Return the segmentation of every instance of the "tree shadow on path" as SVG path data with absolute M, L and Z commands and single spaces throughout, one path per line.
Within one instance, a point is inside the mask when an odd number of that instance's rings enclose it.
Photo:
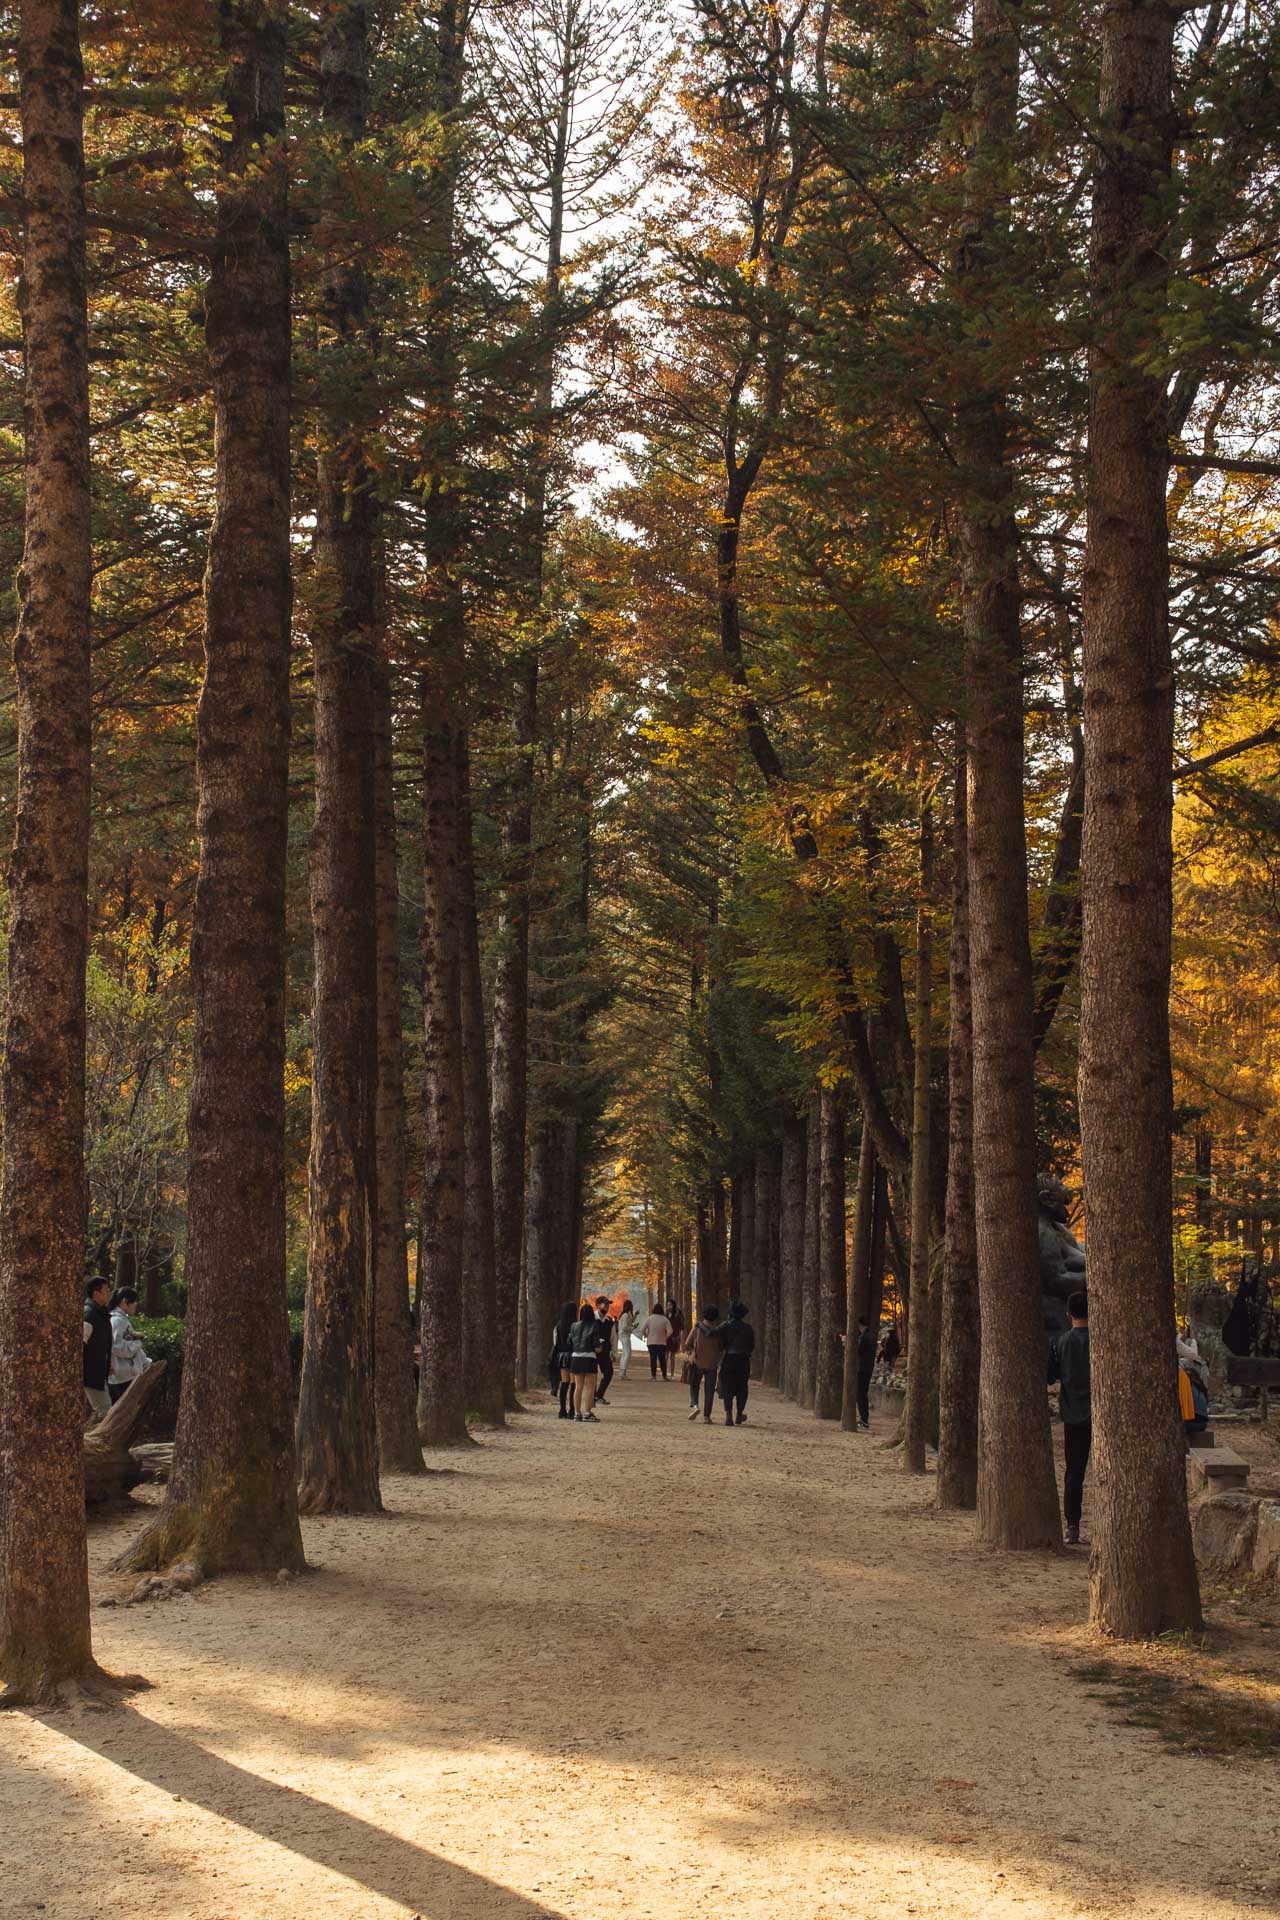
M 70 1724 L 61 1716 L 48 1722 L 58 1733 L 148 1784 L 207 1811 L 415 1912 L 455 1920 L 564 1920 L 563 1914 L 343 1810 L 232 1763 L 127 1707 L 111 1715 L 99 1730 L 94 1724 Z

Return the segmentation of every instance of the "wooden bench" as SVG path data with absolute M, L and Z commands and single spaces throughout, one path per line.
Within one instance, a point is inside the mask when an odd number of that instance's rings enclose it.
M 1215 1493 L 1245 1489 L 1249 1476 L 1249 1463 L 1231 1448 L 1223 1447 L 1201 1448 L 1193 1445 L 1189 1452 L 1193 1490 Z

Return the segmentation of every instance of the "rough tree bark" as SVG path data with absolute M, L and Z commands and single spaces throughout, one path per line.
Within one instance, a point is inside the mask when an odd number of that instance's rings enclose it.
M 852 1239 L 852 1263 L 847 1279 L 846 1339 L 844 1348 L 841 1423 L 843 1431 L 853 1431 L 857 1428 L 858 1324 L 860 1317 L 870 1317 L 871 1278 L 870 1261 L 876 1166 L 877 1162 L 873 1137 L 869 1128 L 864 1127 L 861 1134 Z
M 806 1160 L 799 1383 L 798 1402 L 804 1410 L 812 1410 L 816 1388 L 820 1311 L 821 1167 L 821 1096 L 816 1089 L 809 1094 L 806 1105 Z
M 782 1144 L 780 1250 L 783 1388 L 788 1398 L 798 1402 L 800 1391 L 805 1214 L 806 1126 L 804 1118 L 789 1112 L 785 1117 Z
M 710 1230 L 712 1263 L 710 1281 L 712 1300 L 723 1308 L 728 1296 L 727 1286 L 728 1278 L 726 1195 L 723 1176 L 717 1175 L 713 1189 Z
M 534 769 L 540 663 L 536 639 L 515 659 L 511 702 L 512 760 L 502 817 L 503 869 L 500 889 L 492 1012 L 492 1138 L 498 1338 L 514 1369 L 514 1342 L 521 1247 L 524 1233 L 528 1090 L 529 935 Z M 541 617 L 547 544 L 555 372 L 554 326 L 561 279 L 567 156 L 575 102 L 574 17 L 567 11 L 555 122 L 548 159 L 547 242 L 543 281 L 543 334 L 534 393 L 537 447 L 528 505 L 532 534 L 529 574 L 530 609 L 536 623 Z M 515 1409 L 514 1372 L 503 1366 L 504 1404 Z
M 506 1322 L 502 1321 L 503 1341 L 500 1346 L 495 1259 L 495 1224 L 490 1103 L 475 879 L 468 729 L 460 724 L 457 733 L 457 791 L 458 799 L 460 983 L 466 1168 L 463 1246 L 463 1366 L 467 1410 L 491 1426 L 504 1426 L 511 1356 L 505 1344 Z
M 555 1217 L 556 1171 L 560 1133 L 548 1118 L 530 1132 L 527 1185 L 525 1199 L 527 1243 L 527 1350 L 530 1375 L 536 1380 L 544 1379 L 556 1312 L 567 1294 L 553 1255 L 557 1239 Z
M 926 798 L 920 813 L 920 899 L 917 913 L 911 1195 L 911 1319 L 902 1462 L 909 1473 L 925 1472 L 931 1391 L 930 1290 L 930 1091 L 932 1052 L 932 918 L 933 848 L 932 803 Z
M 425 222 L 431 276 L 424 375 L 430 398 L 428 435 L 424 449 L 424 557 L 428 582 L 428 663 L 419 679 L 424 887 L 422 942 L 424 1030 L 423 1085 L 424 1141 L 421 1254 L 418 1289 L 420 1352 L 418 1425 L 425 1444 L 439 1446 L 467 1443 L 462 1351 L 462 1247 L 465 1204 L 464 1090 L 461 1033 L 461 970 L 457 769 L 457 705 L 466 655 L 466 609 L 456 567 L 463 539 L 456 438 L 458 355 L 455 267 L 460 150 L 451 142 L 437 167 Z M 436 10 L 435 108 L 448 126 L 461 101 L 466 65 L 466 0 L 441 0 Z
M 740 1176 L 739 1206 L 734 1209 L 740 1216 L 739 1240 L 740 1256 L 738 1280 L 739 1296 L 747 1304 L 749 1317 L 755 1325 L 757 1356 L 761 1351 L 756 1254 L 755 1212 L 756 1208 L 756 1183 L 753 1163 Z M 756 1371 L 761 1363 L 757 1358 Z
M 745 1177 L 740 1171 L 732 1174 L 730 1178 L 729 1228 L 726 1285 L 727 1298 L 731 1302 L 741 1297 L 742 1247 L 742 1193 Z
M 1164 380 L 1155 372 L 1168 293 L 1174 11 L 1134 0 L 1112 0 L 1103 13 L 1099 121 L 1090 257 L 1093 340 L 1090 363 L 1088 518 L 1083 579 L 1084 695 L 1088 766 L 1084 820 L 1080 1095 L 1084 1185 L 1088 1206 L 1096 1524 L 1091 1566 L 1092 1620 L 1103 1631 L 1126 1638 L 1198 1628 L 1202 1618 L 1186 1503 L 1183 1445 L 1176 1404 L 1172 1274 L 1171 1077 L 1168 1018 L 1171 942 L 1173 685 L 1168 613 L 1167 420 Z
M 416 1419 L 416 1392 L 413 1371 L 414 1332 L 409 1303 L 405 1187 L 406 1170 L 397 832 L 395 803 L 391 673 L 387 661 L 380 661 L 376 671 L 374 695 L 375 920 L 377 964 L 377 1080 L 375 1119 L 374 1370 L 375 1403 L 380 1471 L 419 1474 L 425 1471 Z
M 514 763 L 503 816 L 503 874 L 496 933 L 492 1008 L 491 1121 L 496 1289 L 496 1337 L 503 1366 L 503 1403 L 514 1410 L 519 1285 L 525 1226 L 525 1190 L 528 1104 L 529 868 L 532 842 L 533 748 L 537 733 L 537 656 L 518 663 L 512 709 Z
M 968 740 L 968 815 L 972 1002 L 975 1205 L 982 1322 L 979 1532 L 989 1544 L 1009 1548 L 1041 1548 L 1061 1538 L 1045 1388 L 1045 1344 L 1040 1299 L 1036 1198 L 1032 959 L 1029 939 L 1023 770 L 1024 740 L 1018 536 L 1005 416 L 988 317 L 1000 297 L 1000 271 L 1008 224 L 1008 145 L 1017 110 L 1018 27 L 999 0 L 975 0 L 973 16 L 973 103 L 966 183 L 966 229 L 956 272 L 960 298 L 979 313 L 978 358 L 955 420 L 962 484 L 960 539 Z
M 950 955 L 949 1102 L 948 1174 L 943 1267 L 939 1381 L 938 1504 L 945 1509 L 976 1508 L 978 1473 L 978 1392 L 980 1372 L 980 1332 L 973 1159 L 972 1032 L 969 963 L 966 761 L 962 735 L 957 758 L 953 835 L 953 874 Z
M 820 1420 L 840 1418 L 843 1381 L 843 1365 L 840 1339 L 847 1306 L 845 1230 L 845 1121 L 843 1097 L 838 1090 L 823 1086 L 821 1093 L 821 1138 L 818 1343 L 815 1374 L 814 1413 Z
M 367 371 L 369 291 L 364 267 L 349 255 L 324 274 L 325 318 L 333 330 L 332 361 L 342 373 L 317 421 L 316 606 L 313 621 L 315 817 L 310 850 L 311 909 L 314 947 L 313 1049 L 306 1315 L 296 1431 L 302 1513 L 381 1511 L 373 1373 L 372 1244 L 375 1212 L 374 1111 L 376 1094 L 377 986 L 374 796 L 374 690 L 378 610 L 375 480 L 361 435 L 362 402 L 350 389 Z M 345 149 L 365 135 L 368 86 L 367 9 L 362 0 L 346 0 L 328 11 L 320 56 L 322 125 Z
M 780 1343 L 780 1319 L 774 1246 L 777 1229 L 778 1192 L 779 1187 L 777 1149 L 772 1143 L 757 1150 L 754 1224 L 759 1317 L 757 1335 L 762 1352 L 761 1379 L 764 1385 L 777 1386 L 779 1382 Z
M 206 333 L 214 407 L 216 499 L 205 580 L 205 673 L 197 715 L 199 867 L 192 923 L 191 968 L 195 1021 L 188 1129 L 188 1306 L 183 1377 L 173 1470 L 164 1507 L 123 1561 L 136 1569 L 192 1560 L 206 1572 L 292 1570 L 302 1567 L 286 1305 L 284 1093 L 290 616 L 290 302 L 284 90 L 286 33 L 280 10 L 248 0 L 226 0 L 219 14 L 229 132 L 221 151 L 216 245 L 206 299 Z
M 452 716 L 452 696 L 432 673 L 422 677 L 424 907 L 422 945 L 424 1026 L 423 1099 L 425 1144 L 422 1201 L 422 1252 L 418 1285 L 421 1354 L 418 1405 L 418 1431 L 427 1446 L 462 1444 L 468 1440 L 463 1365 L 463 1239 L 465 1208 L 465 1101 L 462 1051 L 459 840 L 456 770 L 456 726 Z
M 85 1527 L 80 1315 L 84 1273 L 85 990 L 90 774 L 90 465 L 83 139 L 83 76 L 76 0 L 24 0 L 17 26 L 24 200 L 25 512 L 16 642 L 18 761 L 16 830 L 9 872 L 8 998 L 0 1089 L 4 1146 L 0 1204 L 0 1668 L 6 1705 L 53 1705 L 66 1691 L 98 1693 L 110 1684 L 92 1658 Z

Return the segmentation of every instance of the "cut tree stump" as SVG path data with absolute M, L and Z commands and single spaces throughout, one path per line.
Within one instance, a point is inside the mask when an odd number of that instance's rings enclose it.
M 166 1484 L 171 1474 L 174 1453 L 174 1441 L 142 1443 L 129 1449 L 140 1470 L 142 1483 Z
M 84 1432 L 85 1504 L 99 1504 L 124 1495 L 142 1480 L 142 1470 L 129 1451 L 131 1438 L 165 1371 L 166 1362 L 159 1361 L 134 1380 L 104 1419 Z

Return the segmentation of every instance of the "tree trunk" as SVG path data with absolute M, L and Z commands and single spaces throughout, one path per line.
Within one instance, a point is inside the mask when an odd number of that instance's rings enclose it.
M 1213 1136 L 1208 1129 L 1198 1129 L 1195 1136 L 1195 1213 L 1197 1236 L 1203 1246 L 1208 1246 L 1213 1240 Z
M 380 1471 L 420 1474 L 425 1471 L 417 1429 L 413 1364 L 414 1334 L 408 1287 L 405 1178 L 406 1169 L 399 907 L 399 875 L 395 802 L 391 677 L 388 665 L 381 661 L 376 672 L 374 694 L 375 927 L 377 964 L 377 1077 L 375 1119 L 374 1384 Z
M 505 1426 L 506 1382 L 510 1373 L 510 1355 L 504 1339 L 500 1346 L 495 1261 L 495 1227 L 490 1103 L 474 865 L 469 746 L 466 726 L 457 729 L 460 970 L 466 1168 L 463 1250 L 463 1358 L 467 1410 L 492 1426 Z
M 775 1225 L 777 1184 L 773 1146 L 759 1148 L 756 1153 L 754 1219 L 755 1251 L 754 1265 L 757 1278 L 758 1308 L 757 1338 L 760 1357 L 760 1377 L 764 1385 L 777 1386 L 779 1377 L 779 1323 L 778 1304 L 774 1290 L 775 1271 L 772 1254 Z
M 527 1353 L 530 1371 L 535 1381 L 545 1377 L 556 1313 L 563 1300 L 554 1260 L 554 1204 L 558 1133 L 548 1121 L 534 1129 L 530 1137 L 526 1202 L 527 1237 L 526 1270 Z
M 800 1393 L 805 1215 L 806 1127 L 804 1119 L 789 1112 L 784 1119 L 781 1174 L 780 1236 L 782 1355 L 783 1388 L 788 1398 L 798 1402 Z
M 377 635 L 376 509 L 373 478 L 347 379 L 319 415 L 315 557 L 319 590 L 312 624 L 315 734 L 315 815 L 310 859 L 311 905 L 315 959 L 307 1301 L 297 1421 L 300 1508 L 303 1513 L 381 1511 L 373 1366 L 374 1105 L 376 1094 L 377 1014 L 374 795 L 374 682 Z M 348 150 L 365 134 L 368 83 L 367 16 L 363 0 L 345 0 L 328 15 L 320 59 L 323 128 Z M 323 275 L 324 310 L 335 335 L 330 351 L 340 358 L 357 354 L 359 377 L 368 375 L 368 285 L 362 267 L 346 258 Z
M 740 1177 L 740 1245 L 739 1296 L 747 1305 L 749 1318 L 755 1325 L 758 1350 L 762 1345 L 759 1321 L 759 1302 L 757 1280 L 757 1258 L 755 1221 L 757 1192 L 754 1163 Z
M 1171 1076 L 1168 1019 L 1171 941 L 1173 690 L 1168 614 L 1167 419 L 1163 377 L 1155 371 L 1168 295 L 1173 12 L 1126 0 L 1114 0 L 1103 16 L 1098 158 L 1095 164 L 1090 269 L 1094 330 L 1090 369 L 1088 519 L 1083 580 L 1084 693 L 1088 770 L 1085 796 L 1080 1097 L 1084 1187 L 1087 1196 L 1096 1522 L 1091 1569 L 1092 1623 L 1107 1633 L 1132 1638 L 1200 1628 L 1201 1613 L 1185 1493 L 1184 1443 L 1177 1412 L 1172 1275 Z
M 939 1381 L 938 1503 L 945 1509 L 975 1509 L 978 1477 L 978 1391 L 980 1360 L 976 1227 L 974 1201 L 972 1077 L 972 1026 L 969 967 L 966 758 L 962 739 L 958 753 L 953 828 L 954 862 L 950 956 L 949 1106 L 948 1175 L 942 1292 Z
M 528 1092 L 529 870 L 532 836 L 533 749 L 536 736 L 538 663 L 535 656 L 518 664 L 513 709 L 513 740 L 516 762 L 510 779 L 503 822 L 503 879 L 496 934 L 492 1016 L 492 1088 L 491 1131 L 493 1166 L 496 1291 L 496 1338 L 503 1365 L 504 1404 L 514 1409 L 517 1303 L 524 1232 Z
M 808 1096 L 806 1107 L 806 1161 L 798 1404 L 805 1410 L 812 1410 L 815 1398 L 820 1314 L 821 1163 L 821 1096 L 816 1090 Z
M 8 1001 L 0 1082 L 4 1147 L 0 1208 L 0 1668 L 6 1705 L 52 1705 L 66 1689 L 99 1690 L 107 1681 L 92 1658 L 85 1528 L 79 1311 L 84 1279 L 85 990 L 90 778 L 90 489 L 83 132 L 83 79 L 76 0 L 26 0 L 20 11 L 18 46 L 24 203 L 25 511 L 16 642 L 18 765 L 16 831 L 9 871 Z
M 463 1246 L 465 1203 L 465 1100 L 463 1076 L 457 742 L 450 695 L 435 674 L 422 675 L 424 910 L 422 936 L 424 1031 L 423 1078 L 424 1167 L 422 1197 L 422 1258 L 418 1285 L 421 1354 L 418 1405 L 418 1431 L 427 1446 L 459 1445 L 468 1441 L 463 1364 Z
M 745 1175 L 739 1170 L 731 1175 L 727 1275 L 727 1296 L 730 1303 L 742 1297 L 741 1285 L 742 1273 L 742 1216 Z
M 924 1474 L 931 1394 L 930 1283 L 930 1103 L 932 1048 L 932 890 L 933 886 L 932 803 L 926 798 L 920 813 L 920 900 L 917 914 L 911 1198 L 911 1284 L 912 1318 L 904 1428 L 903 1464 L 908 1472 Z
M 844 1349 L 841 1424 L 844 1431 L 854 1431 L 857 1426 L 858 1333 L 859 1319 L 869 1316 L 871 1285 L 870 1260 L 876 1165 L 877 1161 L 872 1131 L 864 1126 L 861 1135 L 852 1240 L 852 1264 L 847 1283 L 846 1339 Z
M 888 1171 L 879 1161 L 877 1156 L 873 1193 L 871 1240 L 869 1259 L 870 1293 L 868 1317 L 870 1326 L 877 1334 L 883 1313 L 884 1286 L 886 1257 L 886 1236 L 890 1212 Z
M 1006 455 L 1005 395 L 992 384 L 992 342 L 983 338 L 984 356 L 973 374 L 973 392 L 956 410 L 962 475 L 961 583 L 968 735 L 968 814 L 971 929 L 975 1202 L 982 1327 L 979 1528 L 985 1542 L 1008 1549 L 1053 1545 L 1061 1537 L 1048 1422 L 1045 1343 L 1040 1297 L 1036 1196 L 1032 961 L 1028 927 L 1019 556 L 1012 467 Z M 973 21 L 973 109 L 966 182 L 966 231 L 959 264 L 960 285 L 977 311 L 992 312 L 1003 294 L 1000 261 L 1007 242 L 1009 162 L 1007 148 L 1017 111 L 1018 30 L 997 0 L 976 0 Z
M 726 1197 L 723 1176 L 717 1175 L 712 1195 L 711 1231 L 711 1245 L 712 1265 L 710 1281 L 712 1300 L 723 1309 L 728 1297 L 728 1275 Z
M 302 1567 L 286 1303 L 284 1087 L 290 615 L 290 301 L 284 94 L 286 35 L 283 17 L 244 0 L 226 0 L 219 13 L 230 134 L 222 147 L 215 251 L 205 303 L 215 427 L 216 501 L 205 579 L 205 673 L 197 716 L 199 867 L 192 924 L 193 1070 L 188 1122 L 188 1305 L 183 1378 L 172 1474 L 162 1512 L 123 1558 L 134 1569 L 192 1560 L 206 1572 L 296 1570 Z
M 845 1212 L 846 1208 L 845 1129 L 843 1097 L 839 1091 L 824 1086 L 821 1093 L 821 1152 L 818 1345 L 815 1379 L 814 1413 L 818 1419 L 840 1418 L 843 1381 L 843 1363 L 840 1337 L 847 1308 L 846 1281 Z

